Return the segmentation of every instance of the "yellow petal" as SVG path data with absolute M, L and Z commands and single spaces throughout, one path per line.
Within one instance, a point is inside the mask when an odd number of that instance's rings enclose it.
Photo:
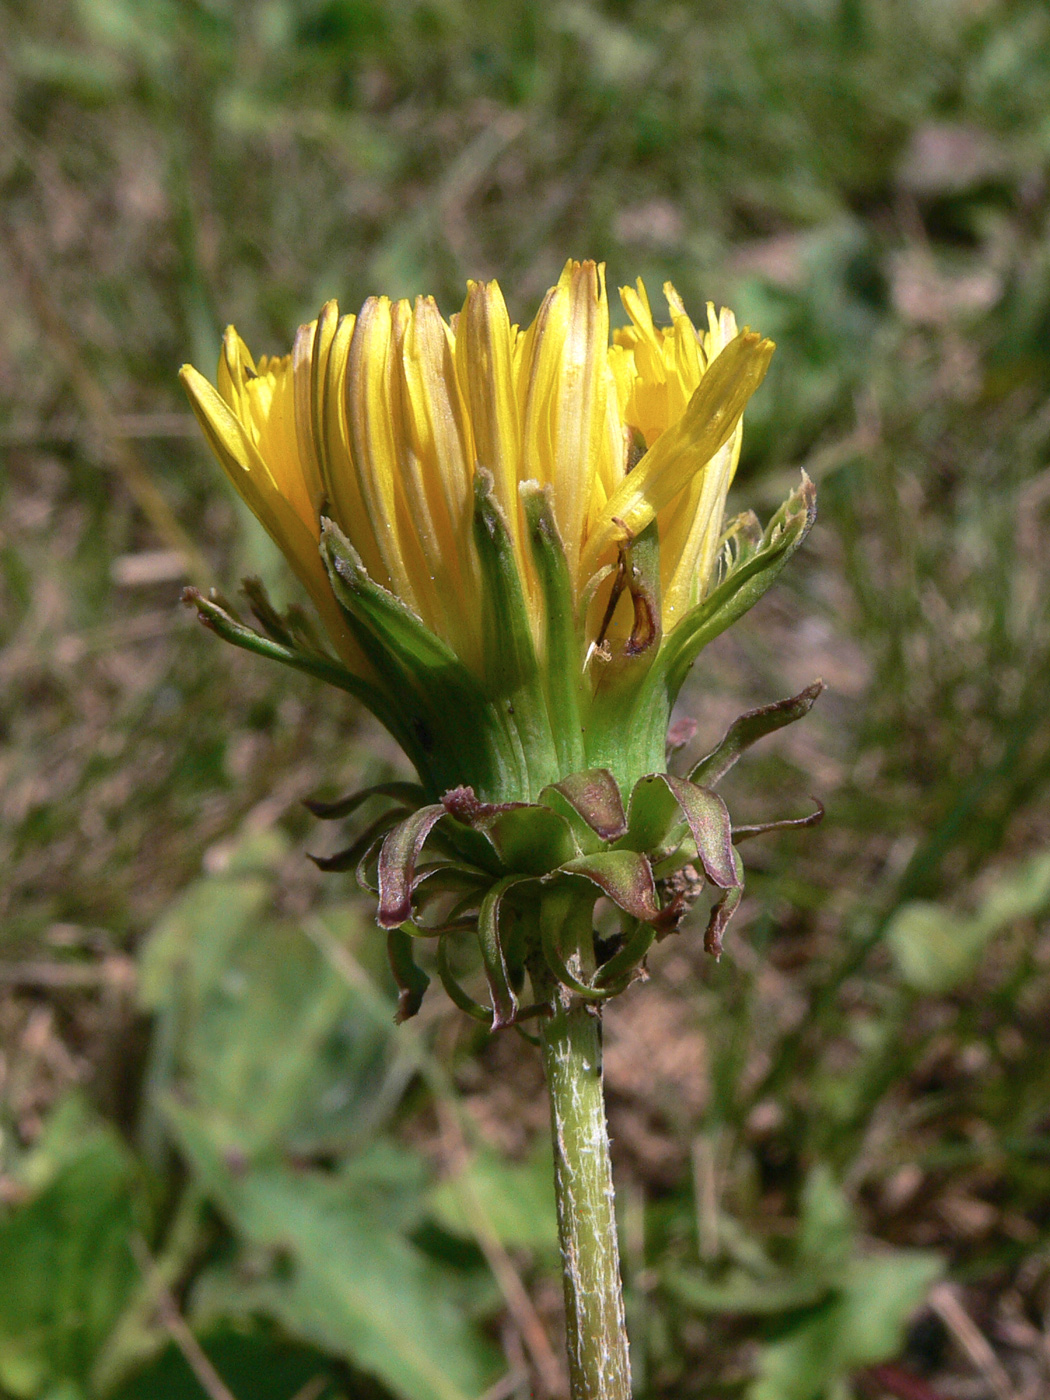
M 616 542 L 634 539 L 663 507 L 673 500 L 733 434 L 746 405 L 764 377 L 774 348 L 772 342 L 746 330 L 728 345 L 705 372 L 681 420 L 662 434 L 608 501 L 584 550 L 580 576 L 585 581 Z
M 353 641 L 332 594 L 318 549 L 319 529 L 307 507 L 305 513 L 290 499 L 286 489 L 295 465 L 286 461 L 274 472 L 252 438 L 259 435 L 264 444 L 278 440 L 280 434 L 267 432 L 267 425 L 260 417 L 263 403 L 273 404 L 273 394 L 256 394 L 255 415 L 249 424 L 241 421 L 218 391 L 191 366 L 185 364 L 179 374 L 198 422 L 235 488 L 285 555 L 316 606 L 327 631 L 341 656 L 357 673 L 368 677 L 372 670 Z M 302 500 L 307 494 L 300 479 L 300 490 L 292 493 Z
M 610 386 L 608 371 L 608 312 L 603 265 L 569 263 L 527 335 L 522 456 L 522 477 L 552 484 L 555 514 L 573 572 L 579 557 L 595 478 L 610 446 L 606 426 L 606 405 Z
M 407 514 L 402 504 L 399 510 L 401 468 L 395 435 L 393 406 L 399 393 L 398 347 L 395 341 L 394 309 L 387 297 L 368 298 L 357 318 L 349 345 L 346 370 L 346 415 L 352 459 L 365 512 L 375 539 L 375 546 L 392 589 L 414 610 L 421 611 L 411 577 L 411 564 L 399 526 Z
M 514 354 L 515 336 L 498 283 L 469 283 L 466 300 L 456 326 L 455 354 L 459 385 L 469 410 L 476 461 L 493 475 L 495 494 L 510 525 L 520 568 L 525 566 L 524 527 L 518 491 L 521 429 L 514 377 Z
M 698 473 L 678 498 L 660 512 L 662 595 L 662 618 L 665 632 L 669 632 L 687 611 L 701 601 L 709 587 L 722 534 L 726 497 L 738 464 L 742 440 L 742 420 L 730 439 Z
M 656 439 L 674 420 L 669 407 L 668 376 L 665 349 L 665 333 L 656 328 L 643 281 L 639 277 L 636 290 L 625 286 L 619 290 L 621 301 L 631 320 L 631 328 L 617 333 L 617 342 L 632 349 L 635 375 L 624 409 L 626 421 L 642 434 L 647 446 L 652 446 Z
M 352 456 L 347 418 L 347 366 L 350 346 L 356 322 L 355 315 L 347 315 L 340 318 L 333 337 L 323 379 L 316 391 L 320 396 L 321 464 L 324 490 L 328 511 L 356 548 L 372 578 L 382 586 L 392 588 L 393 584 L 379 549 L 375 529 L 367 510 Z
M 325 460 L 327 447 L 323 421 L 323 389 L 331 347 L 338 324 L 338 305 L 330 300 L 323 308 L 317 320 L 299 328 L 292 351 L 292 366 L 296 430 L 307 487 L 315 513 L 319 517 L 326 498 L 325 479 L 330 473 Z
M 400 452 L 401 474 L 407 506 L 421 550 L 434 597 L 434 612 L 443 619 L 443 631 L 464 659 L 478 660 L 479 637 L 477 599 L 479 586 L 477 565 L 472 538 L 473 494 L 473 449 L 468 421 L 455 370 L 453 342 L 433 298 L 419 297 L 406 325 L 401 352 L 403 439 Z

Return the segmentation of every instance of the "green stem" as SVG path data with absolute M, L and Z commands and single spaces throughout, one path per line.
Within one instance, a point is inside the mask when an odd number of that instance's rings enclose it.
M 565 1006 L 555 997 L 555 1013 L 546 1021 L 542 1033 L 543 1053 L 551 1105 L 556 1189 L 567 1320 L 567 1338 L 572 1400 L 630 1400 L 630 1369 L 620 1273 L 612 1177 L 602 1084 L 600 1013 L 574 1000 Z

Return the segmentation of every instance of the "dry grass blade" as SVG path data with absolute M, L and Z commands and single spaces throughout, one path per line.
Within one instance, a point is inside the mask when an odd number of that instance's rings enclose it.
M 939 1284 L 930 1292 L 928 1304 L 941 1320 L 952 1337 L 979 1372 L 997 1400 L 1017 1400 L 1016 1391 L 989 1342 L 962 1305 L 953 1287 L 948 1284 Z
M 144 1240 L 139 1236 L 133 1236 L 131 1242 L 132 1248 L 141 1269 L 157 1300 L 157 1312 L 161 1322 L 210 1400 L 237 1400 L 217 1372 L 181 1314 L 174 1296 L 162 1278 Z

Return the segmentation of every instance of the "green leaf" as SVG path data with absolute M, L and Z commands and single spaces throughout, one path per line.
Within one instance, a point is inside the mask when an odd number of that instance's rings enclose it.
M 512 1163 L 489 1150 L 478 1151 L 467 1166 L 455 1176 L 444 1179 L 430 1194 L 429 1207 L 436 1221 L 451 1233 L 467 1238 L 474 1238 L 473 1212 L 464 1197 L 471 1192 L 501 1244 L 510 1249 L 521 1248 L 553 1253 L 558 1245 L 556 1214 L 551 1154 L 549 1144 L 525 1163 Z
M 170 1118 L 201 1185 L 248 1243 L 279 1255 L 283 1265 L 270 1276 L 243 1288 L 240 1304 L 275 1319 L 292 1334 L 353 1362 L 406 1400 L 476 1400 L 496 1376 L 499 1358 L 455 1305 L 442 1274 L 368 1206 L 356 1201 L 344 1182 L 317 1172 L 292 1172 L 278 1166 L 237 1173 L 227 1169 L 220 1145 L 195 1115 L 172 1103 Z
M 915 991 L 936 995 L 955 991 L 973 975 L 990 941 L 1014 920 L 1036 916 L 1050 906 L 1050 854 L 1041 854 L 1001 875 L 988 892 L 976 914 L 968 916 L 932 902 L 916 901 L 904 904 L 894 912 L 885 935 L 903 981 Z
M 48 42 L 40 44 L 26 39 L 12 47 L 9 57 L 14 73 L 24 81 L 34 82 L 65 93 L 83 105 L 104 105 L 117 97 L 130 85 L 130 76 L 126 67 L 112 55 L 88 52 L 82 47 L 63 46 L 50 36 Z
M 406 1072 L 392 1026 L 366 1013 L 362 993 L 351 987 L 298 926 L 264 919 L 271 896 L 271 880 L 245 870 L 252 850 L 243 848 L 223 874 L 199 881 L 153 931 L 144 944 L 142 982 L 149 1006 L 160 1012 L 150 1062 L 151 1101 L 155 1102 L 174 1086 L 220 1127 L 229 1150 L 245 1158 L 278 1145 L 295 1152 L 347 1150 L 369 1136 L 398 1103 Z M 372 937 L 362 914 L 357 910 L 340 936 Z
M 842 1189 L 825 1164 L 818 1164 L 808 1173 L 802 1194 L 800 1223 L 797 1244 L 801 1266 L 823 1271 L 826 1275 L 842 1267 L 852 1254 L 855 1235 L 855 1224 L 851 1207 Z
M 738 1314 L 748 1316 L 774 1315 L 812 1306 L 827 1297 L 830 1285 L 826 1276 L 797 1269 L 770 1279 L 760 1278 L 741 1268 L 734 1268 L 716 1281 L 687 1269 L 672 1269 L 662 1276 L 663 1285 L 671 1296 L 702 1315 Z
M 360 1140 L 393 1107 L 384 1088 L 392 1069 L 393 1029 L 385 1030 L 359 1015 L 359 997 L 333 969 L 319 951 L 292 925 L 259 930 L 244 939 L 212 988 L 182 1046 L 183 1085 L 190 1095 L 228 1125 L 232 1141 L 247 1155 L 281 1142 L 298 1151 L 346 1146 Z
M 841 1293 L 792 1328 L 783 1337 L 761 1349 L 757 1377 L 746 1393 L 749 1400 L 820 1400 L 857 1370 L 892 1358 L 901 1350 L 908 1320 L 923 1301 L 931 1285 L 943 1268 L 939 1257 L 919 1251 L 896 1251 L 882 1255 L 859 1256 L 852 1262 Z
M 276 865 L 287 850 L 287 841 L 274 829 L 253 836 L 232 854 L 223 872 L 194 881 L 152 929 L 141 947 L 138 962 L 138 996 L 143 1008 L 154 1012 L 169 1004 L 176 995 L 186 995 L 195 1000 L 214 983 L 238 938 L 257 926 L 272 899 L 272 887 Z
M 306 1388 L 320 1400 L 335 1400 L 344 1393 L 335 1377 L 341 1365 L 315 1349 L 293 1344 L 266 1334 L 262 1328 L 247 1329 L 242 1325 L 209 1329 L 197 1337 L 205 1353 L 232 1394 L 240 1400 L 290 1400 Z M 200 1385 L 176 1344 L 171 1343 L 136 1375 L 106 1394 L 106 1400 L 206 1400 Z M 315 1388 L 327 1379 L 320 1392 Z
M 427 1197 L 431 1174 L 429 1165 L 418 1152 L 389 1138 L 382 1138 L 373 1142 L 339 1164 L 338 1175 L 354 1205 L 372 1213 L 383 1222 L 385 1228 L 407 1234 L 416 1230 L 423 1221 L 427 1208 Z
M 975 971 L 994 930 L 983 927 L 973 919 L 932 902 L 914 901 L 900 906 L 891 917 L 885 936 L 903 982 L 914 991 L 934 995 L 945 994 L 966 983 Z
M 0 1385 L 14 1397 L 36 1397 L 47 1390 L 87 1384 L 97 1357 L 140 1278 L 129 1245 L 136 1223 L 133 1202 L 133 1173 L 129 1156 L 113 1131 L 93 1126 L 82 1132 L 71 1155 L 55 1170 L 48 1184 L 27 1203 L 10 1211 L 0 1223 L 0 1253 L 3 1281 L 0 1291 Z

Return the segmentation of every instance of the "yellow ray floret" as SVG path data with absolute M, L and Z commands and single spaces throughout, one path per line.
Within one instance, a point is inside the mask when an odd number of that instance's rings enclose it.
M 181 376 L 207 439 L 239 492 L 289 559 L 317 606 L 339 652 L 354 666 L 362 663 L 335 602 L 318 551 L 321 515 L 335 519 L 376 581 L 396 594 L 473 669 L 481 669 L 480 569 L 472 529 L 474 474 L 485 468 L 508 524 L 538 638 L 542 624 L 519 496 L 520 483 L 535 480 L 548 487 L 578 600 L 586 597 L 591 579 L 656 518 L 660 537 L 663 629 L 667 633 L 704 595 L 717 564 L 725 501 L 739 455 L 742 413 L 767 370 L 774 345 L 749 331 L 738 332 L 732 313 L 708 306 L 705 326 L 695 327 L 673 287 L 664 286 L 672 324 L 656 326 L 642 281 L 620 293 L 630 323 L 610 338 L 603 265 L 569 262 L 526 331 L 512 324 L 498 283 L 470 283 L 462 311 L 447 324 L 432 298 L 396 302 L 370 297 L 357 316 L 340 317 L 334 301 L 298 333 L 292 355 L 255 363 L 232 328 L 225 337 L 215 388 L 189 365 Z

